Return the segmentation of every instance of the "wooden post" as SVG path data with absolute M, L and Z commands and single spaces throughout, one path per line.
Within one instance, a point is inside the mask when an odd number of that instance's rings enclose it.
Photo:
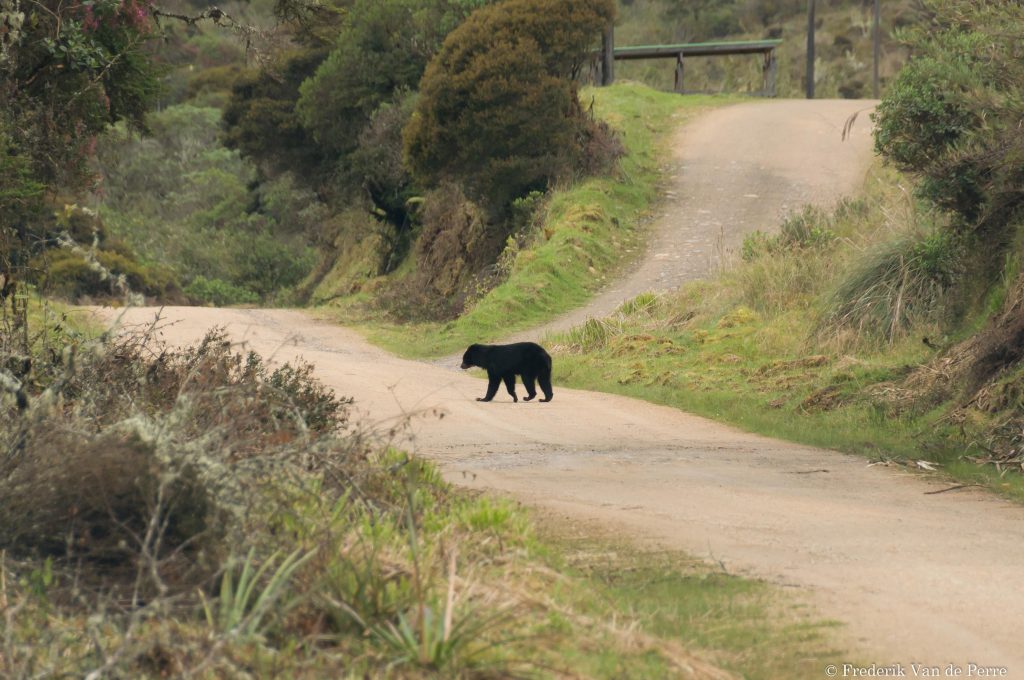
M 762 70 L 763 72 L 763 85 L 762 96 L 772 97 L 776 97 L 777 61 L 774 48 L 765 53 Z
M 879 73 L 880 51 L 880 0 L 874 0 L 873 27 L 873 97 L 877 100 L 880 96 Z
M 614 25 L 609 25 L 604 33 L 602 39 L 601 86 L 611 85 L 614 81 Z
M 677 56 L 675 75 L 674 91 L 680 94 L 684 94 L 684 57 L 683 53 L 678 53 Z
M 814 73 L 815 47 L 814 43 L 815 31 L 815 0 L 808 0 L 808 18 L 807 51 L 806 96 L 809 100 L 814 98 Z

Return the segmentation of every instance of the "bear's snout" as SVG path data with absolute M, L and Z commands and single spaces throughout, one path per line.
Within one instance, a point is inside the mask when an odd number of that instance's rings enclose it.
M 471 364 L 470 364 L 466 362 L 462 362 L 461 364 L 461 368 L 463 369 L 467 369 L 471 367 Z

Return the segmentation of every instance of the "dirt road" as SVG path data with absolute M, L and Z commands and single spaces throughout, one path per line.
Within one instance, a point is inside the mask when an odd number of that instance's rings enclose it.
M 652 225 L 648 248 L 623 277 L 599 293 L 589 304 L 532 331 L 515 335 L 515 339 L 534 339 L 613 312 L 621 302 L 647 291 L 664 292 L 705 276 L 739 248 L 745 235 L 756 230 L 775 231 L 785 217 L 806 205 L 828 206 L 860 189 L 873 154 L 869 114 L 876 102 L 861 100 L 778 100 L 746 103 L 713 110 L 680 128 L 672 139 L 672 155 L 663 200 Z M 846 140 L 841 136 L 845 121 L 854 114 L 858 116 Z
M 1024 555 L 1024 509 L 971 488 L 928 496 L 946 484 L 897 469 L 867 466 L 863 459 L 754 436 L 685 413 L 622 397 L 558 388 L 556 366 L 554 402 L 513 404 L 502 394 L 489 405 L 474 401 L 486 388 L 480 379 L 443 367 L 398 359 L 369 345 L 352 331 L 321 323 L 298 311 L 167 308 L 165 337 L 176 344 L 198 339 L 211 325 L 225 325 L 234 338 L 276 361 L 302 357 L 316 365 L 318 376 L 342 394 L 354 396 L 369 418 L 384 425 L 405 413 L 419 412 L 410 425 L 407 447 L 438 462 L 449 479 L 465 486 L 498 490 L 566 517 L 593 520 L 723 564 L 729 571 L 752 575 L 801 590 L 816 604 L 821 615 L 843 621 L 851 658 L 868 663 L 913 663 L 940 665 L 973 663 L 1009 668 L 1005 677 L 1024 677 L 1024 653 L 1018 626 L 1024 618 L 1024 588 L 1019 587 Z M 834 164 L 834 156 L 809 154 L 793 167 L 812 179 Z M 123 316 L 126 323 L 149 323 L 156 309 L 132 309 Z M 788 129 L 779 120 L 774 134 L 799 139 L 801 128 Z M 745 129 L 755 121 L 738 116 L 725 129 Z M 719 167 L 728 175 L 734 167 L 724 158 Z M 758 120 L 766 113 L 750 106 Z M 739 115 L 728 109 L 712 115 Z

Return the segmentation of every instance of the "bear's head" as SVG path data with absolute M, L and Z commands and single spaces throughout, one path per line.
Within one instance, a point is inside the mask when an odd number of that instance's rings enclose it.
M 473 366 L 479 366 L 480 355 L 482 348 L 482 346 L 478 344 L 472 344 L 466 351 L 463 356 L 461 367 L 463 369 L 467 369 Z

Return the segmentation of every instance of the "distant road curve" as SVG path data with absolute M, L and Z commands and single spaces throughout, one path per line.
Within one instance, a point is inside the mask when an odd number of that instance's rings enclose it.
M 537 339 L 550 332 L 564 331 L 590 318 L 607 316 L 622 302 L 646 291 L 665 292 L 710 274 L 728 252 L 737 250 L 746 234 L 756 230 L 776 231 L 785 216 L 809 204 L 826 207 L 859 191 L 873 157 L 870 114 L 877 102 L 873 100 L 765 100 L 712 109 L 679 129 L 672 138 L 671 176 L 650 232 L 649 245 L 623 277 L 608 286 L 584 306 L 535 329 L 516 334 L 507 341 Z M 858 114 L 850 135 L 843 141 L 843 125 L 852 114 Z

